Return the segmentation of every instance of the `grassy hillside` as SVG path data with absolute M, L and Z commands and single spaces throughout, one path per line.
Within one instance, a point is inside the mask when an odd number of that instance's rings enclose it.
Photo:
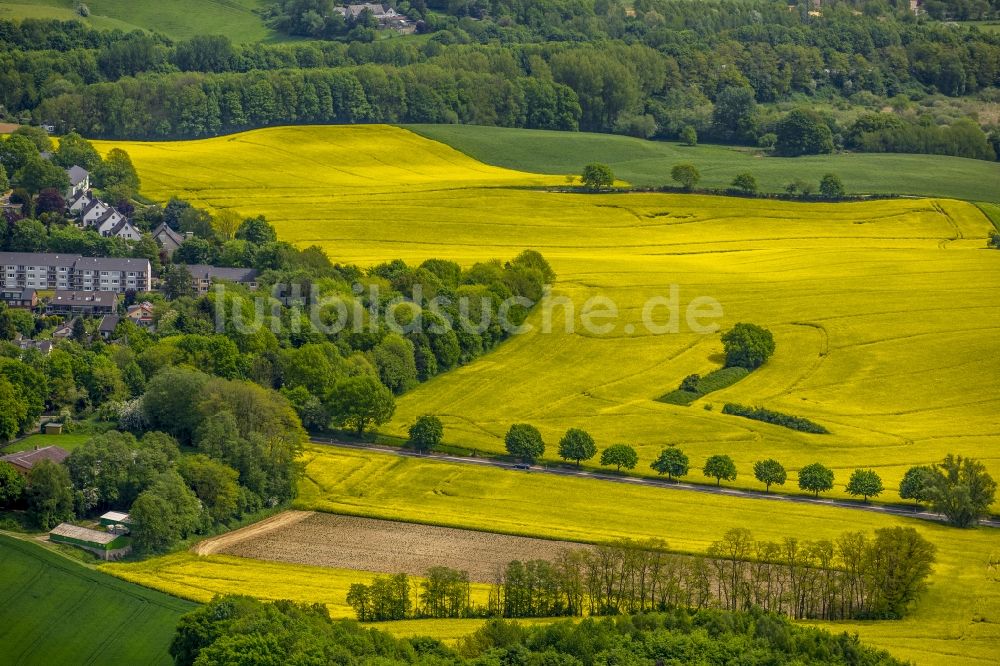
M 0 661 L 6 664 L 92 664 L 134 666 L 142 664 L 173 664 L 167 650 L 179 616 L 194 608 L 194 604 L 128 583 L 70 561 L 37 545 L 0 535 Z
M 408 127 L 426 137 L 443 142 L 486 163 L 533 172 L 577 175 L 588 162 L 603 162 L 612 166 L 617 177 L 641 186 L 671 185 L 670 170 L 677 163 L 693 163 L 702 173 L 701 187 L 727 188 L 736 174 L 752 172 L 763 192 L 781 192 L 786 184 L 799 177 L 817 184 L 824 174 L 832 172 L 840 176 L 850 193 L 892 193 L 977 200 L 1000 201 L 1000 163 L 943 156 L 892 154 L 848 154 L 795 158 L 765 158 L 752 149 L 713 145 L 685 146 L 675 142 L 656 142 L 612 135 L 452 125 L 413 125 Z
M 751 528 L 757 538 L 779 540 L 786 536 L 814 539 L 833 538 L 846 531 L 866 531 L 898 525 L 915 527 L 939 549 L 930 589 L 904 622 L 826 623 L 831 630 L 858 632 L 862 639 L 920 664 L 990 664 L 1000 640 L 1000 585 L 991 579 L 987 563 L 996 549 L 996 536 L 991 530 L 958 530 L 922 521 L 845 509 L 763 501 L 501 470 L 493 468 L 396 457 L 380 453 L 314 448 L 308 449 L 306 475 L 296 504 L 302 508 L 561 539 L 599 542 L 623 538 L 662 537 L 675 551 L 702 552 L 729 527 Z M 328 604 L 334 614 L 346 613 L 342 577 L 364 580 L 368 574 L 329 570 L 327 575 L 312 567 L 271 563 L 221 556 L 198 558 L 185 552 L 136 565 L 109 564 L 104 567 L 110 573 L 194 599 L 207 599 L 213 592 L 246 592 L 268 598 L 285 595 Z M 400 623 L 389 628 L 405 635 L 428 634 L 451 639 L 473 628 L 467 620 Z
M 950 451 L 981 457 L 1000 477 L 1000 436 L 993 416 L 1000 405 L 1000 325 L 1000 253 L 983 250 L 991 225 L 975 205 L 945 200 L 898 200 L 843 204 L 796 203 L 680 195 L 576 195 L 501 188 L 561 180 L 485 166 L 445 146 L 392 127 L 285 127 L 195 142 L 125 144 L 142 177 L 145 195 L 162 201 L 175 194 L 199 204 L 268 216 L 285 240 L 323 246 L 334 259 L 368 265 L 398 257 L 413 262 L 437 256 L 465 263 L 515 255 L 526 247 L 540 250 L 559 275 L 552 294 L 572 303 L 574 330 L 564 330 L 565 304 L 550 307 L 551 333 L 543 332 L 547 309 L 539 307 L 528 322 L 534 328 L 473 364 L 438 377 L 401 398 L 388 432 L 401 435 L 419 414 L 436 413 L 444 419 L 447 441 L 500 452 L 504 433 L 513 421 L 538 425 L 554 458 L 557 439 L 571 426 L 588 429 L 602 447 L 622 440 L 637 446 L 643 471 L 665 443 L 678 444 L 691 456 L 694 477 L 708 455 L 727 452 L 737 462 L 740 486 L 757 487 L 750 470 L 755 459 L 774 456 L 793 471 L 817 460 L 834 467 L 840 493 L 852 469 L 862 466 L 879 469 L 890 496 L 909 465 L 935 462 Z M 719 336 L 694 333 L 683 320 L 688 303 L 701 296 L 715 299 L 723 307 L 722 329 L 749 320 L 773 330 L 778 351 L 766 366 L 733 386 L 682 407 L 655 401 L 692 373 L 705 374 L 722 364 Z M 762 406 L 820 422 L 830 435 L 811 435 L 720 413 L 725 402 Z M 654 336 L 641 322 L 648 299 L 669 296 L 677 288 L 681 322 L 679 333 Z M 595 295 L 612 299 L 620 312 L 612 331 L 601 334 L 584 331 L 579 313 Z M 667 311 L 659 309 L 655 321 L 664 323 Z
M 265 0 L 171 0 L 167 2 L 151 2 L 147 0 L 89 0 L 85 3 L 90 8 L 90 17 L 82 18 L 74 9 L 78 3 L 74 0 L 21 0 L 17 2 L 0 2 L 0 18 L 50 18 L 62 20 L 78 19 L 98 29 L 121 29 L 127 31 L 138 29 L 162 33 L 176 40 L 187 39 L 198 34 L 222 34 L 239 43 L 276 40 L 282 37 L 268 28 L 254 11 L 270 4 Z

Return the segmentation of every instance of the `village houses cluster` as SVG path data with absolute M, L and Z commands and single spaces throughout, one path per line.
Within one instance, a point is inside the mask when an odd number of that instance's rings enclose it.
M 33 340 L 21 337 L 14 342 L 23 349 L 36 349 L 47 355 L 56 341 L 72 336 L 74 320 L 79 317 L 101 317 L 97 332 L 101 337 L 110 338 L 123 316 L 142 328 L 153 328 L 153 305 L 147 301 L 134 302 L 123 308 L 119 307 L 120 298 L 126 294 L 137 295 L 157 289 L 149 259 L 130 257 L 87 257 L 82 255 L 33 252 L 0 252 L 0 301 L 8 307 L 63 317 L 64 322 L 55 329 L 50 340 Z M 141 240 L 142 232 L 123 214 L 97 197 L 90 188 L 90 174 L 82 167 L 74 166 L 66 170 L 71 184 L 66 194 L 67 211 L 76 218 L 78 227 L 91 230 L 106 237 L 113 236 L 132 241 Z M 257 271 L 252 269 L 219 267 L 206 265 L 187 265 L 186 269 L 190 274 L 198 296 L 207 293 L 215 281 L 220 280 L 242 284 L 252 289 L 257 288 Z M 150 234 L 168 259 L 189 236 L 162 224 Z

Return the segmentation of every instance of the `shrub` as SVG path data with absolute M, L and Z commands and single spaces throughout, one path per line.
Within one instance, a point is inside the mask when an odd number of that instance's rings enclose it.
M 834 174 L 825 174 L 820 181 L 820 192 L 823 197 L 829 199 L 838 199 L 844 197 L 846 193 L 845 188 L 840 178 Z
M 694 165 L 688 164 L 680 164 L 674 166 L 671 171 L 671 178 L 681 184 L 685 190 L 692 190 L 700 180 L 700 173 Z
M 741 173 L 734 178 L 731 184 L 731 188 L 735 191 L 747 194 L 756 194 L 758 191 L 758 185 L 754 176 L 749 173 Z
M 806 418 L 794 416 L 763 408 L 755 408 L 732 403 L 727 403 L 722 410 L 724 414 L 733 415 L 784 427 L 802 432 L 817 434 L 827 434 L 830 432 L 825 427 Z

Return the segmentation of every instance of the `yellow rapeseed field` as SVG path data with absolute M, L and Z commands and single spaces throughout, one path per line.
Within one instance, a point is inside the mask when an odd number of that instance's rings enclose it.
M 300 602 L 324 604 L 334 618 L 355 618 L 355 613 L 346 600 L 351 583 L 369 584 L 377 574 L 368 572 L 306 565 L 264 561 L 224 555 L 198 556 L 190 552 L 180 552 L 136 563 L 117 563 L 101 565 L 102 570 L 123 579 L 176 596 L 205 604 L 217 595 L 240 594 L 269 600 L 292 599 Z M 490 585 L 472 584 L 473 602 L 487 604 Z M 420 583 L 420 577 L 411 577 L 411 583 Z
M 514 473 L 494 468 L 403 458 L 372 452 L 310 447 L 306 455 L 306 474 L 296 504 L 299 508 L 595 543 L 620 538 L 663 538 L 674 551 L 702 552 L 728 528 L 749 527 L 757 538 L 779 540 L 788 535 L 806 539 L 833 538 L 846 531 L 871 532 L 884 526 L 915 526 L 938 550 L 930 587 L 910 616 L 901 621 L 824 623 L 829 630 L 857 632 L 865 640 L 919 664 L 993 664 L 1000 636 L 1000 584 L 989 560 L 1000 555 L 1000 539 L 991 529 L 960 530 L 924 521 L 847 509 L 722 496 L 527 473 Z M 326 604 L 335 617 L 351 616 L 345 595 L 351 582 L 369 582 L 371 573 L 267 562 L 220 555 L 198 557 L 190 553 L 179 553 L 135 564 L 102 564 L 106 572 L 149 587 L 197 601 L 206 601 L 216 594 L 241 593 L 268 599 L 285 598 Z M 425 634 L 453 639 L 474 629 L 477 623 L 460 620 L 394 623 L 382 626 L 401 635 Z M 489 588 L 477 584 L 475 598 L 484 600 Z
M 502 451 L 502 437 L 512 422 L 531 422 L 541 429 L 553 458 L 559 436 L 571 426 L 589 430 L 601 446 L 623 441 L 637 446 L 643 471 L 664 444 L 681 445 L 697 469 L 710 454 L 729 453 L 740 471 L 737 486 L 758 487 L 751 474 L 753 460 L 773 456 L 790 468 L 789 488 L 795 488 L 795 469 L 818 460 L 836 469 L 839 490 L 855 466 L 874 467 L 882 474 L 890 497 L 908 465 L 935 462 L 951 451 L 980 457 L 1000 476 L 998 411 L 1000 391 L 1000 253 L 983 250 L 990 223 L 973 205 L 949 200 L 895 200 L 847 204 L 801 203 L 680 195 L 579 195 L 512 189 L 508 186 L 564 183 L 565 177 L 526 174 L 484 165 L 448 147 L 395 127 L 281 127 L 207 140 L 170 143 L 123 143 L 141 173 L 144 194 L 160 201 L 176 195 L 200 205 L 268 216 L 285 240 L 324 246 L 334 260 L 371 264 L 397 257 L 413 262 L 437 256 L 466 264 L 494 257 L 509 258 L 527 247 L 542 251 L 558 273 L 552 296 L 571 300 L 578 330 L 563 332 L 564 307 L 553 307 L 554 333 L 537 331 L 545 315 L 540 307 L 530 320 L 536 331 L 514 338 L 484 359 L 430 381 L 402 398 L 388 432 L 401 435 L 420 413 L 435 413 L 444 420 L 447 441 L 489 451 Z M 738 384 L 683 408 L 654 401 L 691 373 L 705 373 L 721 365 L 719 336 L 694 334 L 684 326 L 684 307 L 698 296 L 716 299 L 723 307 L 722 327 L 749 320 L 773 330 L 778 351 L 768 365 Z M 763 406 L 819 421 L 831 435 L 808 435 L 719 413 L 725 401 Z M 642 306 L 652 297 L 667 296 L 676 284 L 682 324 L 680 334 L 651 335 L 640 324 Z M 580 308 L 594 295 L 610 298 L 620 311 L 615 330 L 602 336 L 580 331 Z
M 559 276 L 551 293 L 573 304 L 576 331 L 562 329 L 564 307 L 555 307 L 554 332 L 542 333 L 545 312 L 539 307 L 528 321 L 535 328 L 468 366 L 440 376 L 402 397 L 387 432 L 401 435 L 420 413 L 438 414 L 445 423 L 447 441 L 489 451 L 502 451 L 502 436 L 513 422 L 532 422 L 543 432 L 552 458 L 560 435 L 569 427 L 585 427 L 602 447 L 619 441 L 636 445 L 643 470 L 663 445 L 676 443 L 691 457 L 693 477 L 707 456 L 726 452 L 737 461 L 739 486 L 754 487 L 752 461 L 771 456 L 786 464 L 794 488 L 796 468 L 818 460 L 836 469 L 839 495 L 853 467 L 875 467 L 884 478 L 890 501 L 905 469 L 956 452 L 981 458 L 1000 478 L 1000 316 L 1000 253 L 983 249 L 991 223 L 971 204 L 947 200 L 905 199 L 846 204 L 802 203 L 664 194 L 586 195 L 544 192 L 521 187 L 564 184 L 565 175 L 531 175 L 490 167 L 396 127 L 279 128 L 195 142 L 100 144 L 101 151 L 118 144 L 129 152 L 143 180 L 143 194 L 161 201 L 175 194 L 202 206 L 268 216 L 285 240 L 326 248 L 333 260 L 370 265 L 397 257 L 415 263 L 432 256 L 466 264 L 534 248 L 545 254 Z M 848 530 L 904 524 L 915 526 L 940 549 L 931 587 L 914 614 L 902 622 L 837 624 L 918 663 L 993 663 L 1000 641 L 1000 584 L 990 577 L 988 561 L 1000 552 L 1000 535 L 987 530 L 966 531 L 860 511 L 660 490 L 353 453 L 313 451 L 298 504 L 305 508 L 567 539 L 600 540 L 626 535 L 664 537 L 675 549 L 699 552 L 731 526 L 745 526 L 766 538 L 832 536 Z M 335 604 L 348 574 L 266 569 L 278 565 L 184 555 L 139 565 L 108 565 L 148 585 L 168 584 L 203 595 L 236 590 Z M 719 335 L 698 335 L 683 326 L 684 307 L 699 296 L 715 299 L 723 307 L 722 328 L 747 320 L 773 330 L 778 350 L 768 364 L 737 384 L 683 408 L 655 401 L 691 373 L 707 373 L 721 364 Z M 762 406 L 819 421 L 832 434 L 810 435 L 721 414 L 725 401 Z M 649 298 L 667 296 L 676 285 L 683 323 L 678 334 L 651 335 L 638 324 Z M 612 332 L 596 335 L 579 329 L 580 309 L 595 295 L 613 300 L 619 313 Z M 317 599 L 321 584 L 340 590 Z
M 673 551 L 702 552 L 731 527 L 747 527 L 758 539 L 780 540 L 787 535 L 805 539 L 833 538 L 847 531 L 872 532 L 880 527 L 911 526 L 936 545 L 938 552 L 930 587 L 911 615 L 901 621 L 825 623 L 830 630 L 858 632 L 863 639 L 919 664 L 993 664 L 1000 641 L 1000 584 L 989 560 L 1000 555 L 1000 534 L 991 529 L 961 530 L 924 521 L 855 510 L 643 487 L 594 480 L 505 471 L 495 468 L 396 457 L 380 453 L 312 447 L 307 453 L 306 479 L 300 486 L 299 508 L 329 511 L 570 540 L 604 541 L 622 538 L 663 538 Z

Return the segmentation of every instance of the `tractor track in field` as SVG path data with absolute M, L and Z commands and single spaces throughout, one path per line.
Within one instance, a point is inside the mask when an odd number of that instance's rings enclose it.
M 944 516 L 930 512 L 887 505 L 867 504 L 851 501 L 765 493 L 754 491 L 705 485 L 666 481 L 644 477 L 620 476 L 592 471 L 534 466 L 526 470 L 511 463 L 485 458 L 468 458 L 446 454 L 429 453 L 423 454 L 414 451 L 383 445 L 368 445 L 330 439 L 310 438 L 310 442 L 318 445 L 382 453 L 404 458 L 413 458 L 468 465 L 491 467 L 515 472 L 547 474 L 560 477 L 580 478 L 680 491 L 695 492 L 757 500 L 786 502 L 865 511 L 908 518 L 913 518 L 935 522 L 945 522 Z M 980 526 L 1000 529 L 1000 519 L 991 518 L 979 521 Z

